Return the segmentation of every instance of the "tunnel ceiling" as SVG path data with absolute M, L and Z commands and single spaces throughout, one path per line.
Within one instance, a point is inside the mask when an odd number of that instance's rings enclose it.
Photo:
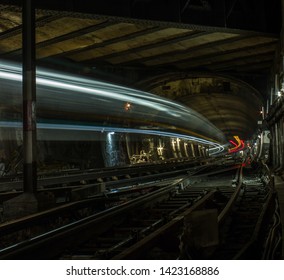
M 228 139 L 232 139 L 234 135 L 244 139 L 249 139 L 257 129 L 257 123 L 261 120 L 262 96 L 253 88 L 248 84 L 236 79 L 217 75 L 201 73 L 198 76 L 173 73 L 163 78 L 161 77 L 155 80 L 145 82 L 147 90 L 159 95 L 165 96 L 178 102 L 184 104 L 197 111 L 203 115 L 224 132 Z
M 149 77 L 136 86 L 160 95 L 164 95 L 185 104 L 203 114 L 226 133 L 229 139 L 234 134 L 249 138 L 255 129 L 263 99 L 253 87 L 236 78 L 240 76 L 265 77 L 271 69 L 279 41 L 279 35 L 275 34 L 256 31 L 249 31 L 238 29 L 191 24 L 186 22 L 149 20 L 120 16 L 100 15 L 100 8 L 96 13 L 69 11 L 52 10 L 41 8 L 36 10 L 36 48 L 37 64 L 44 65 L 50 63 L 56 64 L 68 62 L 88 71 L 92 71 L 102 66 L 137 71 L 143 71 L 145 78 L 149 72 Z M 21 8 L 16 6 L 0 4 L 0 59 L 11 60 L 21 60 L 22 44 Z M 199 4 L 203 1 L 194 1 Z

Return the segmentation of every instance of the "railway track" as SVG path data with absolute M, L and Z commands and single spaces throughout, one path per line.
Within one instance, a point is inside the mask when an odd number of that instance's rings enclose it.
M 264 236 L 262 232 L 262 226 L 267 217 L 271 217 L 267 214 L 273 195 L 263 179 L 255 178 L 255 173 L 242 175 L 242 166 L 235 175 L 235 169 L 220 167 L 217 171 L 206 169 L 206 173 L 181 175 L 177 177 L 153 183 L 147 183 L 148 192 L 144 190 L 139 195 L 135 195 L 130 199 L 122 196 L 115 202 L 114 198 L 108 202 L 110 208 L 97 210 L 84 216 L 74 219 L 75 216 L 87 210 L 86 205 L 83 211 L 78 208 L 65 224 L 53 229 L 46 229 L 42 232 L 0 249 L 0 259 L 147 259 L 200 259 L 205 258 L 220 259 L 243 258 L 250 255 L 259 239 L 260 232 Z M 197 244 L 188 240 L 195 240 L 197 235 L 204 236 L 198 232 L 188 236 L 186 221 L 201 213 L 210 214 L 207 218 L 210 223 L 214 221 L 210 228 L 217 229 L 219 236 L 213 245 L 203 244 L 197 250 Z M 19 225 L 14 224 L 9 227 L 0 227 L 1 235 L 16 228 L 20 229 Z M 45 213 L 49 221 L 51 216 L 64 217 L 63 212 L 54 210 L 53 214 Z M 214 176 L 215 171 L 225 179 L 218 182 Z M 90 205 L 98 205 L 98 196 L 95 201 L 89 201 Z M 25 235 L 32 228 L 21 229 Z M 44 223 L 44 217 L 39 217 L 37 222 Z M 73 208 L 78 202 L 83 204 L 87 201 L 74 202 Z M 248 231 L 248 225 L 255 231 Z M 29 225 L 26 219 L 22 224 Z M 250 205 L 250 209 L 245 209 L 246 205 Z M 66 212 L 71 213 L 67 206 Z M 30 224 L 35 224 L 31 218 Z M 241 237 L 242 243 L 237 239 Z M 101 205 L 106 205 L 106 200 Z M 190 237 L 184 240 L 184 236 Z M 253 225 L 252 220 L 256 221 Z
M 221 225 L 220 223 L 221 244 L 211 257 L 214 259 L 261 259 L 262 255 L 265 250 L 265 241 L 266 235 L 269 229 L 269 224 L 272 218 L 274 211 L 276 194 L 271 186 L 271 182 L 266 180 L 262 176 L 258 176 L 256 170 L 246 169 L 243 178 L 240 193 L 234 204 L 233 208 L 229 217 Z
M 197 159 L 189 161 L 174 161 L 152 164 L 143 164 L 135 166 L 122 167 L 101 169 L 97 170 L 75 170 L 65 171 L 48 174 L 41 174 L 38 178 L 38 188 L 37 190 L 38 194 L 49 192 L 54 198 L 54 203 L 61 202 L 67 202 L 86 198 L 92 195 L 97 194 L 106 190 L 153 181 L 175 176 L 182 174 L 194 174 L 208 167 L 202 164 L 209 162 L 211 160 L 201 159 Z M 7 200 L 17 196 L 23 192 L 23 182 L 21 177 L 2 177 L 0 180 L 0 213 L 1 211 L 1 203 Z M 215 165 L 215 163 L 213 162 L 208 165 Z
M 193 167 L 201 164 L 204 162 L 209 162 L 211 159 L 199 159 L 197 158 L 192 160 L 182 160 L 178 161 L 174 160 L 170 161 L 159 162 L 152 164 L 141 164 L 126 166 L 95 169 L 77 170 L 79 169 L 71 170 L 65 170 L 49 172 L 42 173 L 38 174 L 38 186 L 43 187 L 49 187 L 56 186 L 62 184 L 77 184 L 82 181 L 91 181 L 99 179 L 103 181 L 111 181 L 116 176 L 116 180 L 125 178 L 125 176 L 130 177 L 138 177 L 148 173 L 164 172 L 168 172 L 170 170 L 178 170 Z M 23 182 L 22 174 L 18 174 L 14 176 L 5 176 L 0 178 L 0 192 L 8 191 L 13 190 L 21 190 Z
M 158 229 L 179 215 L 183 213 L 199 200 L 203 198 L 206 194 L 200 189 L 195 189 L 189 188 L 177 194 L 172 193 L 164 200 L 148 207 L 133 211 L 132 213 L 124 217 L 124 219 L 118 222 L 113 224 L 111 228 L 100 235 L 87 241 L 76 248 L 72 249 L 71 253 L 65 253 L 59 258 L 64 259 L 108 259 L 122 253 L 129 247 Z M 212 197 L 215 192 L 211 192 L 206 198 Z
M 129 187 L 129 188 L 97 194 L 89 198 L 64 204 L 45 211 L 38 212 L 38 213 L 0 224 L 0 248 L 7 247 L 11 244 L 29 239 L 41 234 L 61 227 L 71 223 L 93 215 L 98 215 L 102 212 L 109 210 L 138 197 L 141 197 L 155 191 L 159 191 L 166 183 L 157 181 L 158 182 L 147 183 L 136 186 Z
M 162 196 L 167 196 L 175 190 L 176 186 L 182 179 L 170 179 L 171 184 L 167 179 L 151 186 L 156 187 L 154 191 L 145 194 L 129 201 L 125 201 L 115 206 L 103 210 L 96 213 L 89 213 L 85 217 L 81 217 L 74 221 L 74 215 L 70 215 L 70 210 L 72 206 L 77 208 L 78 201 L 75 205 L 64 206 L 65 209 L 55 209 L 19 220 L 16 222 L 7 223 L 0 226 L 1 235 L 8 234 L 12 234 L 8 236 L 9 240 L 13 240 L 13 233 L 16 229 L 21 235 L 29 234 L 33 228 L 42 227 L 45 222 L 59 215 L 60 221 L 66 217 L 63 212 L 67 212 L 68 217 L 68 221 L 64 224 L 56 228 L 44 229 L 42 233 L 37 233 L 33 236 L 29 236 L 23 240 L 9 244 L 2 244 L 2 250 L 0 250 L 0 258 L 12 258 L 16 257 L 31 258 L 37 257 L 44 258 L 48 258 L 56 256 L 57 250 L 61 253 L 64 247 L 76 244 L 76 239 L 81 242 L 77 237 L 79 233 L 82 240 L 86 239 L 95 234 L 101 234 L 108 226 L 112 224 L 114 220 L 118 220 L 128 214 L 132 209 L 141 207 L 150 201 L 160 200 Z M 52 219 L 49 224 L 56 223 Z M 86 207 L 86 201 L 81 203 Z M 90 201 L 92 205 L 95 201 Z M 41 248 L 39 251 L 35 248 Z M 79 213 L 77 209 L 75 213 Z
M 175 259 L 178 252 L 178 259 L 261 259 L 277 255 L 281 249 L 279 239 L 279 213 L 275 212 L 275 192 L 273 191 L 272 182 L 268 180 L 269 175 L 265 173 L 259 174 L 257 170 L 250 169 L 246 169 L 243 176 L 243 165 L 239 170 L 237 176 L 232 182 L 233 188 L 219 187 L 217 192 L 215 192 L 212 206 L 212 198 L 201 207 L 191 208 L 156 232 L 149 236 L 144 240 L 121 253 L 115 256 L 114 259 L 135 259 L 139 258 L 146 259 Z M 177 235 L 165 234 L 174 230 L 176 232 L 180 231 L 181 220 L 183 224 L 183 229 L 178 241 Z M 273 225 L 269 231 L 267 225 L 273 220 Z M 174 244 L 174 249 L 168 246 L 169 241 Z M 203 225 L 209 223 L 209 227 Z M 213 207 L 212 211 L 208 210 Z
M 69 206 L 65 206 L 61 209 L 53 209 L 44 213 L 38 214 L 33 217 L 23 219 L 14 223 L 3 225 L 0 228 L 1 235 L 18 230 L 21 234 L 27 237 L 23 240 L 10 244 L 0 251 L 0 258 L 53 258 L 64 251 L 76 245 L 74 238 L 79 242 L 78 246 L 86 243 L 95 236 L 98 241 L 101 235 L 107 236 L 106 232 L 112 232 L 108 226 L 113 225 L 113 221 L 120 221 L 123 225 L 123 231 L 121 226 L 117 225 L 118 232 L 125 231 L 125 228 L 131 228 L 131 239 L 128 233 L 125 239 L 129 241 L 121 241 L 119 246 L 113 245 L 108 249 L 98 248 L 95 255 L 106 256 L 111 257 L 117 247 L 123 248 L 122 244 L 129 244 L 134 243 L 176 216 L 180 215 L 180 212 L 190 208 L 193 201 L 198 200 L 208 192 L 198 188 L 191 188 L 190 193 L 186 194 L 185 182 L 188 180 L 188 173 L 183 179 L 179 178 L 164 180 L 154 184 L 155 187 L 148 185 L 147 188 L 152 188 L 152 192 L 147 193 L 142 196 L 136 198 L 119 204 L 111 208 L 95 213 L 90 213 L 86 216 L 82 217 L 82 213 L 90 212 L 85 204 L 93 205 L 98 203 L 93 200 L 76 202 Z M 151 223 L 146 225 L 139 232 L 134 220 L 137 224 L 137 216 L 144 220 L 141 216 L 141 208 L 145 214 L 147 204 L 153 213 L 149 212 L 146 220 L 149 223 L 149 216 L 154 217 L 154 211 L 157 218 Z M 61 225 L 55 229 L 43 227 L 44 224 L 57 224 Z M 43 233 L 32 228 L 44 228 Z M 129 216 L 130 213 L 135 213 L 135 220 Z M 80 233 L 80 240 L 73 236 Z M 158 203 L 159 206 L 153 207 L 153 203 Z M 221 173 L 223 169 L 216 171 Z M 77 207 L 81 205 L 82 210 Z M 72 221 L 75 216 L 77 220 Z M 36 232 L 35 236 L 30 234 Z M 66 222 L 62 225 L 62 220 Z M 124 225 L 127 221 L 128 226 Z M 81 216 L 79 220 L 77 216 Z M 73 213 L 71 210 L 73 206 Z M 68 214 L 66 218 L 66 211 Z

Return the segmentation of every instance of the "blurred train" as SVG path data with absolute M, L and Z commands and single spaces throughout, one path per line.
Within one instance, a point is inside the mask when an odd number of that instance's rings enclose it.
M 37 117 L 37 158 L 39 171 L 43 171 L 55 169 L 86 168 L 98 168 L 168 160 L 172 158 L 179 159 L 183 158 L 206 157 L 222 151 L 222 144 L 226 141 L 223 133 L 201 115 L 189 108 L 182 105 L 149 93 L 112 84 L 42 69 L 37 69 L 36 79 L 37 91 L 36 111 Z M 21 65 L 0 62 L 0 176 L 20 173 L 22 169 L 22 71 Z

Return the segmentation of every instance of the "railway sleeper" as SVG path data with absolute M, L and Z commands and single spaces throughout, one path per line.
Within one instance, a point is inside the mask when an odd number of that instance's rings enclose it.
M 156 222 L 158 218 L 156 219 L 136 219 L 132 220 L 133 224 L 138 225 L 144 226 L 146 227 L 151 225 Z
M 186 203 L 163 203 L 157 206 L 155 206 L 159 209 L 176 209 L 184 205 Z
M 140 227 L 136 226 L 133 226 L 130 225 L 126 226 L 119 226 L 112 229 L 116 232 L 130 232 L 140 230 L 144 228 L 145 227 L 138 226 Z

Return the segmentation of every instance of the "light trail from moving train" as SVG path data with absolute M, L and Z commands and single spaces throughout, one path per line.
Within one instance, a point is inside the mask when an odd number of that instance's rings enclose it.
M 41 130 L 48 130 L 52 131 L 56 134 L 56 130 L 64 131 L 81 131 L 100 132 L 102 133 L 107 132 L 112 134 L 117 133 L 139 134 L 152 135 L 167 137 L 176 138 L 180 139 L 199 143 L 204 145 L 213 146 L 209 150 L 211 151 L 211 155 L 222 152 L 224 150 L 224 146 L 217 143 L 213 142 L 200 138 L 188 135 L 180 134 L 176 133 L 157 130 L 149 129 L 140 129 L 117 127 L 107 127 L 97 126 L 75 125 L 60 124 L 44 123 L 38 123 L 37 127 L 39 131 L 39 140 L 47 140 L 41 137 Z M 21 130 L 22 128 L 22 123 L 18 122 L 14 122 L 0 121 L 0 127 L 5 128 L 13 128 Z
M 223 144 L 227 142 L 223 133 L 204 117 L 195 111 L 183 105 L 150 93 L 109 83 L 41 69 L 37 69 L 36 74 L 37 98 L 36 102 L 37 122 L 37 140 L 42 141 L 62 141 L 62 143 L 84 141 L 101 141 L 98 139 L 101 133 L 120 133 L 126 135 L 136 135 L 171 138 L 169 140 L 179 139 L 205 147 L 211 155 L 224 151 Z M 1 87 L 0 96 L 0 141 L 10 142 L 8 146 L 10 151 L 17 148 L 11 148 L 16 139 L 17 144 L 22 137 L 22 69 L 20 64 L 11 63 L 0 61 L 0 83 Z M 10 157 L 6 153 L 6 158 Z

